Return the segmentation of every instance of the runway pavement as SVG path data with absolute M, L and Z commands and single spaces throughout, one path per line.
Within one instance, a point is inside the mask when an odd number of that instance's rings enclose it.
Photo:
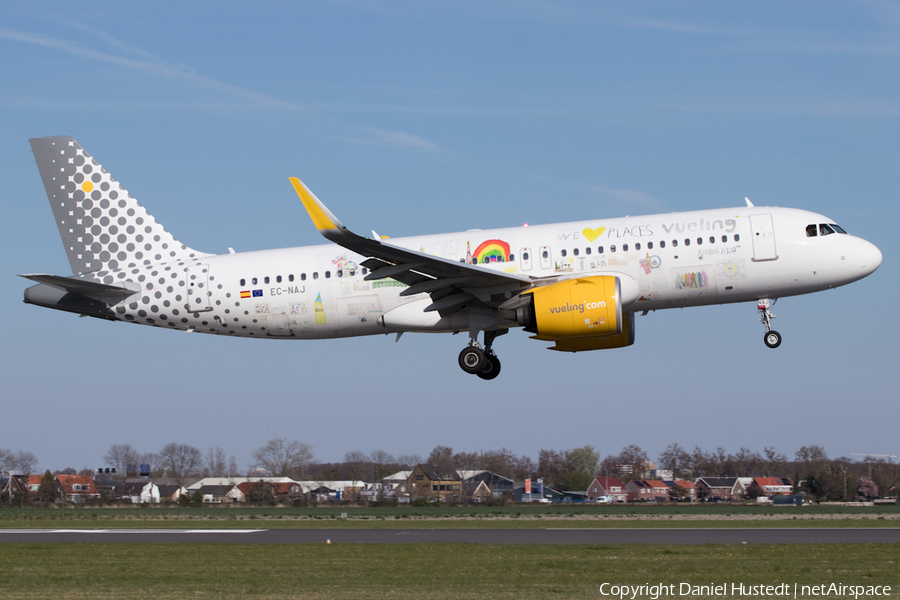
M 657 544 L 740 544 L 867 543 L 900 543 L 900 528 L 788 529 L 784 528 L 762 529 L 564 529 L 410 529 L 349 529 L 317 530 L 291 529 L 257 530 L 175 530 L 125 529 L 95 530 L 49 529 L 0 529 L 0 543 L 29 543 L 50 542 L 73 543 L 244 543 L 280 544 L 295 543 L 414 543 L 431 542 L 511 544 L 617 544 L 634 543 Z

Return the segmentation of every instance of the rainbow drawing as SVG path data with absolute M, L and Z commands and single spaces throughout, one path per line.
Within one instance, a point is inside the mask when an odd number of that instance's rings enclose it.
M 495 262 L 509 262 L 510 248 L 509 244 L 501 240 L 495 239 L 490 239 L 480 244 L 475 250 L 473 254 L 473 264 L 483 264 Z

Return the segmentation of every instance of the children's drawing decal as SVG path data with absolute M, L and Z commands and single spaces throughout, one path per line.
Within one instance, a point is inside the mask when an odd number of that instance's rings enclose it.
M 317 325 L 325 325 L 327 321 L 321 296 L 321 293 L 319 293 L 316 298 L 314 302 L 314 307 L 315 321 Z
M 495 239 L 491 239 L 484 242 L 477 247 L 474 252 L 472 258 L 478 262 L 472 264 L 482 264 L 498 262 L 509 262 L 510 248 L 509 244 L 501 240 Z
M 732 259 L 734 260 L 722 261 L 717 262 L 717 272 L 719 276 L 728 279 L 742 278 L 746 277 L 744 259 Z
M 675 286 L 676 290 L 686 290 L 701 289 L 709 287 L 709 277 L 705 267 L 691 269 L 690 271 L 675 271 Z

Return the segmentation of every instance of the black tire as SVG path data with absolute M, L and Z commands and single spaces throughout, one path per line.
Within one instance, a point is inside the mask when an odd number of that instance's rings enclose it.
M 487 356 L 485 366 L 482 371 L 477 373 L 478 377 L 485 380 L 491 380 L 495 378 L 499 375 L 501 368 L 501 364 L 499 360 L 496 356 Z
M 458 361 L 461 368 L 466 372 L 472 374 L 477 374 L 484 370 L 485 366 L 486 357 L 483 351 L 479 348 L 472 346 L 463 349 L 459 355 Z
M 776 331 L 772 330 L 767 332 L 764 337 L 764 341 L 767 347 L 772 348 L 776 348 L 782 343 L 782 338 L 780 334 Z

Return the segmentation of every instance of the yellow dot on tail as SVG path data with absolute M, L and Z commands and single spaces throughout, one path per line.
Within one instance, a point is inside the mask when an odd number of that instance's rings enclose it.
M 91 181 L 85 181 L 82 186 L 83 191 L 86 193 L 90 193 L 93 189 L 93 185 Z

